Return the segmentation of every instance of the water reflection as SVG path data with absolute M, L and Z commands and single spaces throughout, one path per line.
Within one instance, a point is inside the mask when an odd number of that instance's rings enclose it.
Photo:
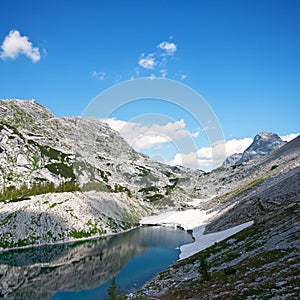
M 192 238 L 189 234 L 181 230 L 161 227 L 143 227 L 121 234 L 100 239 L 61 245 L 49 246 L 5 252 L 0 254 L 0 290 L 4 299 L 48 299 L 52 296 L 52 299 L 92 299 L 95 295 L 95 299 L 104 299 L 109 279 L 116 276 L 124 291 L 129 291 L 143 283 L 178 258 L 179 252 L 174 249 L 184 244 L 192 242 Z

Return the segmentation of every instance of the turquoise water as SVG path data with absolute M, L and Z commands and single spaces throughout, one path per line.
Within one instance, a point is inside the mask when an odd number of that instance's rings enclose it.
M 181 245 L 193 242 L 191 235 L 183 230 L 160 227 L 142 227 L 121 234 L 104 238 L 76 243 L 11 251 L 0 254 L 0 266 L 3 274 L 1 281 L 5 282 L 6 278 L 12 284 L 11 277 L 16 281 L 15 286 L 11 287 L 13 292 L 2 290 L 2 294 L 14 299 L 49 299 L 54 300 L 89 299 L 107 299 L 107 290 L 111 283 L 111 279 L 115 278 L 123 293 L 129 293 L 139 288 L 145 283 L 178 259 L 180 253 L 178 249 Z

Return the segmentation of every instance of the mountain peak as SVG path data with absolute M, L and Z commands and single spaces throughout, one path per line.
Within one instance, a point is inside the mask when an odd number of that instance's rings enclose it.
M 270 153 L 274 150 L 279 148 L 280 147 L 286 143 L 276 134 L 271 132 L 259 132 L 254 138 L 253 142 L 244 152 L 241 158 L 237 163 L 238 164 L 244 163 L 249 161 L 255 159 L 259 158 Z
M 15 124 L 19 120 L 25 120 L 27 115 L 27 119 L 32 117 L 37 118 L 41 118 L 45 119 L 54 118 L 54 116 L 50 110 L 44 106 L 40 104 L 33 99 L 28 99 L 24 100 L 18 99 L 7 99 L 3 100 L 0 100 L 0 117 L 3 119 L 8 119 Z
M 268 154 L 282 146 L 286 143 L 276 134 L 271 132 L 259 132 L 254 138 L 252 144 L 242 153 L 235 153 L 228 157 L 226 159 L 223 164 L 224 167 L 229 167 L 229 166 L 242 164 L 249 161 L 254 160 Z
M 281 139 L 276 133 L 268 132 L 260 132 L 254 137 L 256 138 L 271 139 L 281 140 Z

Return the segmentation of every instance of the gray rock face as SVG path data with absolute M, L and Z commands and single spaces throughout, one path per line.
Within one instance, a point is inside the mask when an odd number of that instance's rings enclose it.
M 133 226 L 141 216 L 152 211 L 180 207 L 184 201 L 191 198 L 192 191 L 188 184 L 195 174 L 202 174 L 202 171 L 194 171 L 180 167 L 172 167 L 155 161 L 131 148 L 118 133 L 99 120 L 91 118 L 73 117 L 57 118 L 46 108 L 31 100 L 2 100 L 0 104 L 0 219 L 1 229 L 0 248 L 64 241 L 78 237 L 86 237 L 121 231 Z M 17 224 L 24 224 L 23 229 Z
M 284 145 L 286 142 L 282 141 L 282 140 L 277 134 L 269 132 L 260 132 L 255 136 L 253 141 L 251 145 L 242 153 L 235 153 L 226 158 L 226 159 L 223 163 L 223 167 L 228 167 L 245 163 L 256 160 L 265 156 Z
M 273 151 L 277 149 L 285 144 L 285 142 L 281 140 L 281 138 L 276 134 L 268 132 L 261 132 L 255 136 L 253 143 L 245 150 L 240 160 L 238 160 L 236 164 L 241 164 L 261 157 L 271 153 Z
M 175 186 L 180 178 L 189 178 L 191 174 L 200 173 L 183 168 L 172 167 L 152 160 L 148 157 L 132 149 L 117 132 L 113 130 L 106 124 L 97 119 L 76 117 L 56 118 L 45 108 L 33 101 L 6 100 L 0 102 L 0 160 L 1 164 L 0 175 L 0 190 L 17 189 L 24 185 L 31 189 L 34 184 L 47 184 L 52 183 L 56 186 L 68 182 L 75 182 L 82 191 L 91 189 L 120 192 L 124 191 L 135 194 L 140 199 L 147 199 L 154 202 L 156 198 L 164 198 L 167 191 L 176 190 Z
M 231 155 L 226 158 L 222 165 L 223 167 L 227 167 L 226 168 L 237 164 L 237 163 L 242 157 L 243 153 L 235 153 Z

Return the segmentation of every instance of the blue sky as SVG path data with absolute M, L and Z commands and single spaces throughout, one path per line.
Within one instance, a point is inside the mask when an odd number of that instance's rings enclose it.
M 142 77 L 164 77 L 182 82 L 196 91 L 204 97 L 219 119 L 226 140 L 251 138 L 260 131 L 271 131 L 283 135 L 299 132 L 300 86 L 300 2 L 296 0 L 218 0 L 186 1 L 180 0 L 124 1 L 15 1 L 2 1 L 0 13 L 0 80 L 1 84 L 0 98 L 32 98 L 51 109 L 56 116 L 80 115 L 93 98 L 106 89 L 125 80 Z M 132 107 L 118 112 L 112 117 L 128 122 L 143 113 L 168 113 L 174 124 L 195 135 L 195 142 L 198 148 L 208 146 L 202 138 L 201 131 L 190 117 L 173 108 L 146 104 L 142 107 Z M 154 148 L 149 147 L 144 151 L 152 156 L 159 155 L 166 156 L 165 161 L 171 161 L 174 154 L 158 143 Z

